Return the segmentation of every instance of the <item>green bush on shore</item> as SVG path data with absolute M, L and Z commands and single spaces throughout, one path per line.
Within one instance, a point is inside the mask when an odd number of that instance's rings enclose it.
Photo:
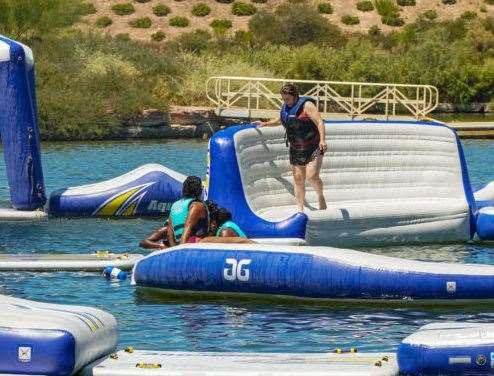
M 95 21 L 95 25 L 100 28 L 105 28 L 111 25 L 113 22 L 111 18 L 107 16 L 101 16 Z
M 211 11 L 211 8 L 205 3 L 198 3 L 193 7 L 191 12 L 194 16 L 199 17 L 203 17 L 209 15 Z
M 155 6 L 154 6 L 152 10 L 153 10 L 153 14 L 158 17 L 163 17 L 168 15 L 171 11 L 169 7 L 167 5 L 163 4 L 159 4 Z
M 238 16 L 249 16 L 255 14 L 257 10 L 255 6 L 253 4 L 247 3 L 240 1 L 235 1 L 232 6 L 232 14 Z
M 331 3 L 328 2 L 318 3 L 318 12 L 322 14 L 332 14 L 333 12 L 333 8 L 331 4 Z
M 187 27 L 189 24 L 189 20 L 185 17 L 180 16 L 177 16 L 170 18 L 169 23 L 170 26 L 177 27 Z
M 141 18 L 136 18 L 130 21 L 129 20 L 129 25 L 134 28 L 150 28 L 152 24 L 152 20 L 148 17 L 139 17 Z
M 111 8 L 114 13 L 121 16 L 133 14 L 135 11 L 135 9 L 132 3 L 124 3 L 114 4 Z
M 374 10 L 374 6 L 371 0 L 364 0 L 363 1 L 359 1 L 356 6 L 359 11 L 366 12 Z
M 356 25 L 360 23 L 358 16 L 350 15 L 345 15 L 341 17 L 341 21 L 343 24 L 350 25 Z

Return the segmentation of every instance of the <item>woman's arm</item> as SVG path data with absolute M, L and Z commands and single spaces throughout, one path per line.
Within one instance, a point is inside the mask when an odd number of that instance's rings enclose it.
M 167 238 L 169 246 L 172 247 L 176 245 L 175 238 L 172 224 L 170 216 L 168 219 L 167 226 Z
M 252 124 L 254 124 L 259 127 L 265 127 L 276 126 L 282 123 L 279 117 L 276 118 L 274 118 L 268 121 L 262 121 L 260 120 L 252 122 Z
M 161 242 L 163 240 L 167 238 L 167 226 L 158 229 L 149 235 L 144 239 L 140 241 L 139 246 L 146 249 L 162 249 L 166 248 L 166 245 Z
M 191 204 L 189 213 L 186 220 L 180 243 L 181 244 L 187 243 L 188 239 L 192 234 L 192 230 L 196 225 L 199 221 L 202 218 L 207 214 L 203 204 L 199 202 L 195 202 Z
M 327 150 L 327 145 L 325 139 L 325 128 L 323 120 L 316 106 L 312 102 L 308 101 L 304 105 L 304 111 L 317 126 L 319 133 L 320 138 L 319 147 L 322 153 L 325 153 Z

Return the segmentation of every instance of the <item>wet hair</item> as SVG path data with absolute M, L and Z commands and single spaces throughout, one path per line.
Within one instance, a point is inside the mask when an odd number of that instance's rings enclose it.
M 222 225 L 226 222 L 230 220 L 232 220 L 232 216 L 229 210 L 228 210 L 224 208 L 219 208 L 216 212 L 214 217 L 214 221 L 217 223 L 218 227 Z
M 211 200 L 207 200 L 203 202 L 206 206 L 210 215 L 210 218 L 214 218 L 218 209 L 218 205 L 213 201 Z
M 280 94 L 283 94 L 290 95 L 296 98 L 299 96 L 299 92 L 297 86 L 291 83 L 288 83 L 283 85 L 280 91 Z
M 200 178 L 196 176 L 188 176 L 185 180 L 182 187 L 182 196 L 185 198 L 192 198 L 196 199 L 200 198 L 203 189 L 202 188 L 202 182 Z

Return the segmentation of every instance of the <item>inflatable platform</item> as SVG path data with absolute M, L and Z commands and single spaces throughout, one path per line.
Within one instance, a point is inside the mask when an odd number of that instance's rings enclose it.
M 141 254 L 130 254 L 126 253 L 120 254 L 116 254 L 104 251 L 90 254 L 0 254 L 0 271 L 34 271 L 38 272 L 55 271 L 96 271 L 100 272 L 105 268 L 109 266 L 113 266 L 123 270 L 130 270 L 139 259 L 143 257 Z
M 93 367 L 87 367 L 82 374 L 86 376 L 126 376 L 130 375 L 141 376 L 182 376 L 186 375 L 217 376 L 257 376 L 261 375 L 278 376 L 385 376 L 395 376 L 398 372 L 395 354 L 381 353 L 347 353 L 343 354 L 331 353 L 302 354 L 252 353 L 219 353 L 134 351 L 130 353 L 125 351 L 120 351 L 113 356 Z
M 481 375 L 494 374 L 494 324 L 460 323 L 435 323 L 424 326 L 401 342 L 397 352 L 399 368 L 402 373 L 408 375 Z
M 0 352 L 0 374 L 42 375 L 53 376 L 73 375 L 84 366 L 108 354 L 115 349 L 117 342 L 117 323 L 113 316 L 103 311 L 97 309 L 78 306 L 59 305 L 36 302 L 4 296 L 0 296 L 0 304 L 2 308 L 0 312 L 0 342 L 2 350 Z
M 152 253 L 138 261 L 133 269 L 132 282 L 140 287 L 179 291 L 183 293 L 212 293 L 231 294 L 239 297 L 243 294 L 259 294 L 272 297 L 339 300 L 414 302 L 435 304 L 460 303 L 466 301 L 489 301 L 494 299 L 494 266 L 475 264 L 458 264 L 414 261 L 372 254 L 346 249 L 300 246 L 209 244 L 201 243 L 183 245 Z

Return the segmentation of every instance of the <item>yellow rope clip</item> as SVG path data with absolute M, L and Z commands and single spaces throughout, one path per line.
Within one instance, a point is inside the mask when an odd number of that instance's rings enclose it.
M 159 363 L 144 363 L 140 362 L 142 363 L 137 363 L 136 366 L 137 368 L 150 369 L 155 369 L 162 368 L 162 365 Z
M 356 348 L 350 348 L 349 352 L 352 353 L 357 353 L 358 351 L 358 349 Z
M 117 353 L 114 353 L 110 354 L 110 359 L 114 359 L 114 360 L 118 359 L 118 355 Z
M 377 361 L 374 365 L 377 367 L 381 367 L 382 366 L 382 362 L 381 361 Z
M 129 347 L 126 347 L 124 351 L 128 353 L 132 353 L 134 352 L 134 348 L 131 346 L 127 346 Z
M 96 257 L 108 257 L 110 254 L 111 253 L 107 250 L 97 250 L 95 253 Z
M 340 354 L 344 352 L 343 351 L 341 348 L 336 348 L 335 350 L 334 348 L 334 353 Z
M 389 357 L 388 356 L 384 356 L 383 358 L 382 356 L 382 361 L 388 362 L 389 361 Z

